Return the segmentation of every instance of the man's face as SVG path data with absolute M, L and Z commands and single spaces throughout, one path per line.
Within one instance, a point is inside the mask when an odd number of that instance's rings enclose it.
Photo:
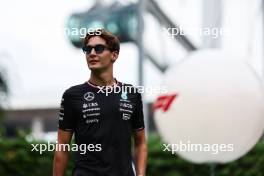
M 111 52 L 107 47 L 106 43 L 104 39 L 98 36 L 96 36 L 91 38 L 90 38 L 86 46 L 91 46 L 93 47 L 97 45 L 102 45 L 106 46 L 102 53 L 96 53 L 95 48 L 92 49 L 90 54 L 86 53 L 86 59 L 89 69 L 94 70 L 105 70 L 110 67 L 117 58 L 117 53 L 115 52 Z

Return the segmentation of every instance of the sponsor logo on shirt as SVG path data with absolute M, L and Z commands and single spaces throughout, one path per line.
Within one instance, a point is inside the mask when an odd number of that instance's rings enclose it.
M 123 113 L 122 119 L 125 120 L 129 120 L 131 115 L 132 114 Z
M 83 106 L 84 109 L 92 107 L 97 107 L 98 105 L 98 103 L 96 102 L 92 102 L 94 103 L 84 103 Z
M 120 103 L 120 107 L 125 108 L 127 108 L 132 109 L 133 107 L 133 105 L 128 103 Z
M 88 101 L 92 101 L 95 97 L 95 96 L 93 92 L 88 92 L 84 94 L 84 99 Z
M 99 121 L 99 119 L 95 118 L 93 119 L 87 119 L 86 122 L 87 124 L 94 123 L 98 123 Z
M 122 112 L 122 119 L 125 120 L 129 120 L 130 118 L 133 113 L 133 105 L 129 103 L 125 102 L 120 102 L 119 105 L 119 111 Z
M 120 100 L 122 102 L 130 102 L 129 98 L 128 100 L 127 92 L 122 92 Z
M 100 108 L 98 102 L 91 102 L 89 103 L 83 103 L 83 107 L 82 105 L 83 110 L 82 111 L 83 115 L 82 115 L 84 119 L 92 117 L 100 116 Z M 90 119 L 85 121 L 87 122 L 85 123 L 98 123 L 99 121 L 99 119 Z
M 121 108 L 119 109 L 121 112 L 125 112 L 133 114 L 133 111 Z
M 122 99 L 127 100 L 128 99 L 127 94 L 127 92 L 122 92 L 121 97 Z

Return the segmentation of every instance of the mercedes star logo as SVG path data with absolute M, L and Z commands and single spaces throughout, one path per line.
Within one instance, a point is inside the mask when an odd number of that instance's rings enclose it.
M 90 92 L 88 92 L 84 94 L 84 99 L 88 101 L 90 101 L 94 99 L 94 93 Z

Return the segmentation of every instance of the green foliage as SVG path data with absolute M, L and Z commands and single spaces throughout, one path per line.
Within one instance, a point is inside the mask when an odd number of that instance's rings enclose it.
M 8 87 L 6 77 L 5 71 L 1 66 L 0 69 L 0 138 L 2 137 L 5 131 L 5 130 L 3 126 L 3 121 L 2 123 L 3 119 L 4 113 L 3 107 L 4 103 L 2 102 L 6 102 L 9 90 Z
M 31 144 L 38 144 L 35 142 L 30 143 L 22 138 L 15 139 L 17 140 L 11 139 L 7 140 L 7 139 L 0 141 L 0 175 L 7 176 L 47 176 L 52 175 L 52 171 L 53 159 L 54 152 L 45 151 L 41 154 L 37 151 L 31 151 L 33 148 Z M 69 162 L 69 169 L 67 175 L 71 175 L 70 171 L 73 167 L 73 163 Z M 45 143 L 43 142 L 37 142 L 39 143 Z
M 0 139 L 0 175 L 11 176 L 47 176 L 52 175 L 52 168 L 54 152 L 50 152 L 46 151 L 41 154 L 36 151 L 31 151 L 32 149 L 31 143 L 27 142 L 23 137 L 16 139 Z M 147 176 L 203 176 L 210 175 L 210 164 L 192 164 L 180 158 L 176 155 L 172 155 L 171 153 L 163 151 L 162 143 L 159 137 L 153 136 L 149 138 L 148 147 L 149 152 L 148 159 Z M 216 176 L 262 176 L 264 172 L 264 143 L 258 143 L 250 153 L 238 160 L 227 164 L 216 165 Z M 73 165 L 73 158 L 71 155 L 66 176 L 70 176 Z M 36 145 L 36 142 L 32 143 Z M 42 141 L 37 143 L 43 143 Z

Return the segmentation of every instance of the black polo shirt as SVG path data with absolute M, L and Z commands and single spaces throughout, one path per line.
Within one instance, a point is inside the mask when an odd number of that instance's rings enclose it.
M 131 146 L 131 136 L 134 130 L 135 131 L 144 129 L 143 110 L 141 97 L 136 88 L 130 85 L 119 82 L 114 86 L 108 88 L 108 92 L 106 95 L 106 87 L 100 87 L 87 82 L 71 87 L 64 92 L 62 99 L 59 117 L 59 129 L 73 132 L 75 136 L 75 143 L 79 146 L 87 145 L 87 152 L 80 151 L 76 152 L 74 176 L 135 176 L 132 169 Z M 109 93 L 111 88 L 113 92 Z

